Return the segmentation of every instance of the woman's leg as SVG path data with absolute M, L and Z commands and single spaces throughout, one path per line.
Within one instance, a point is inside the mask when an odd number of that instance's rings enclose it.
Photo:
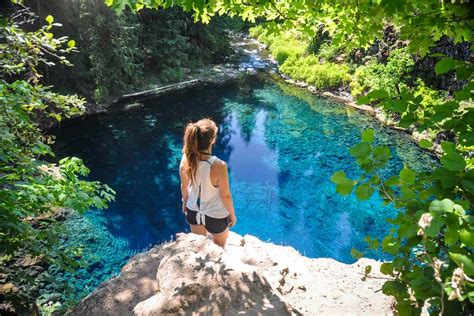
M 207 236 L 207 232 L 206 228 L 202 225 L 191 225 L 190 223 L 191 232 L 197 234 L 205 236 Z
M 212 234 L 214 243 L 218 245 L 223 248 L 225 248 L 226 241 L 229 233 L 229 229 L 227 227 L 223 232 L 215 234 L 214 233 Z

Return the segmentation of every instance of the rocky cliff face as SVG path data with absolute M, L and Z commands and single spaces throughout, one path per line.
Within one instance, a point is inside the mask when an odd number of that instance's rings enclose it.
M 176 241 L 155 247 L 149 251 L 136 256 L 123 268 L 121 275 L 104 283 L 94 292 L 83 300 L 73 311 L 72 315 L 128 315 L 132 312 L 136 315 L 192 314 L 231 315 L 241 314 L 262 315 L 381 315 L 392 314 L 392 299 L 382 294 L 380 290 L 384 281 L 378 272 L 374 272 L 363 282 L 365 266 L 372 265 L 372 271 L 379 271 L 380 262 L 368 259 L 362 259 L 351 265 L 344 264 L 331 259 L 312 259 L 302 256 L 293 248 L 263 242 L 253 236 L 231 233 L 225 251 L 207 238 L 193 234 L 178 234 Z

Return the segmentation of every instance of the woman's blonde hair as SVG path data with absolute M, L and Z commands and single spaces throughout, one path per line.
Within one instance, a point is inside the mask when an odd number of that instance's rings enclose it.
M 208 149 L 213 139 L 217 133 L 217 127 L 214 121 L 208 118 L 204 118 L 194 123 L 189 123 L 185 128 L 182 151 L 186 158 L 186 162 L 184 165 L 184 171 L 190 180 L 194 182 L 196 173 L 200 158 L 199 153 Z

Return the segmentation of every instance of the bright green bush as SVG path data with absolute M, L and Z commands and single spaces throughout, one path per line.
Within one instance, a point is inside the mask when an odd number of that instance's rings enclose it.
M 351 94 L 356 97 L 360 96 L 370 90 L 376 90 L 383 89 L 387 91 L 390 95 L 394 95 L 399 92 L 403 85 L 403 83 L 408 77 L 413 68 L 414 62 L 412 57 L 407 49 L 397 49 L 392 52 L 388 60 L 386 65 L 381 64 L 374 60 L 371 61 L 366 65 L 357 68 L 354 74 L 353 80 L 350 85 Z
M 326 63 L 319 63 L 317 55 L 309 55 L 298 58 L 296 57 L 288 58 L 284 64 L 280 66 L 280 71 L 294 79 L 304 81 L 314 86 L 319 89 L 325 89 L 338 88 L 348 84 L 351 78 L 348 66 L 344 64 Z
M 447 92 L 443 92 L 438 90 L 433 89 L 428 86 L 419 78 L 415 81 L 415 87 L 411 89 L 414 96 L 422 98 L 420 102 L 420 106 L 416 113 L 418 123 L 424 123 L 425 119 L 435 114 L 436 107 L 441 105 L 446 102 L 448 97 Z
M 273 58 L 281 65 L 290 57 L 298 57 L 304 54 L 308 45 L 308 40 L 301 38 L 302 35 L 296 32 L 292 31 L 277 33 L 269 32 L 264 26 L 260 25 L 250 29 L 250 35 L 268 46 Z
M 253 38 L 257 39 L 263 43 L 268 44 L 267 41 L 263 40 L 265 39 L 265 34 L 267 33 L 263 25 L 258 25 L 249 29 L 249 35 Z
M 298 42 L 280 38 L 271 45 L 272 57 L 277 61 L 280 66 L 290 57 L 297 57 L 302 56 L 306 48 Z
M 335 59 L 341 51 L 341 48 L 336 46 L 329 42 L 328 42 L 321 44 L 321 45 L 316 55 L 322 59 L 322 60 L 330 62 L 335 60 Z

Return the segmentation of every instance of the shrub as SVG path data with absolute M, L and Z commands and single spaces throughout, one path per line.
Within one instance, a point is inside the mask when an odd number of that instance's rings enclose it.
M 374 60 L 369 61 L 367 65 L 362 66 L 356 69 L 353 80 L 350 85 L 352 95 L 357 97 L 363 94 L 369 90 L 375 90 L 384 89 L 391 95 L 395 95 L 401 89 L 403 82 L 407 79 L 409 74 L 413 68 L 414 63 L 413 59 L 409 53 L 405 48 L 394 50 L 388 60 L 386 65 L 378 63 Z
M 446 102 L 447 98 L 447 92 L 444 92 L 430 88 L 419 78 L 417 78 L 415 87 L 412 89 L 414 97 L 421 97 L 420 108 L 416 112 L 417 117 L 419 122 L 423 122 L 426 117 L 430 116 L 435 114 L 435 107 L 442 104 Z
M 281 72 L 297 80 L 301 80 L 313 85 L 319 89 L 338 88 L 348 84 L 351 78 L 348 66 L 344 64 L 326 63 L 319 63 L 316 55 L 309 55 L 299 58 L 293 57 L 287 59 L 285 63 L 280 68 Z
M 167 68 L 163 69 L 159 76 L 160 80 L 165 83 L 170 83 L 177 82 L 183 79 L 185 76 L 183 68 Z
M 28 257 L 68 269 L 78 268 L 77 252 L 79 247 L 59 249 L 58 245 L 62 242 L 60 235 L 65 233 L 65 226 L 55 218 L 56 212 L 64 208 L 72 209 L 81 213 L 90 208 L 105 208 L 114 198 L 114 191 L 109 187 L 96 181 L 84 181 L 89 171 L 78 157 L 65 157 L 56 164 L 50 162 L 55 158 L 50 146 L 55 140 L 46 135 L 37 122 L 39 118 L 49 118 L 57 121 L 84 113 L 84 100 L 76 95 L 64 95 L 53 92 L 52 87 L 44 86 L 39 82 L 43 75 L 37 69 L 58 62 L 64 65 L 71 65 L 64 55 L 75 50 L 75 41 L 64 37 L 55 37 L 51 30 L 56 31 L 53 27 L 59 26 L 50 15 L 46 17 L 46 24 L 33 31 L 24 31 L 32 26 L 27 24 L 30 20 L 23 19 L 27 10 L 21 7 L 22 13 L 17 14 L 0 26 L 2 37 L 0 44 L 0 64 L 3 71 L 0 74 L 0 104 L 2 111 L 0 118 L 0 273 L 2 277 L 2 285 L 7 283 L 10 290 L 0 292 L 0 298 L 7 306 L 11 304 L 20 315 L 30 315 L 33 301 L 32 289 L 37 281 L 16 263 L 18 258 Z
M 326 42 L 321 45 L 318 51 L 317 56 L 318 56 L 325 61 L 334 61 L 337 56 L 341 51 L 341 48 L 334 45 L 328 42 Z
M 284 62 L 290 57 L 297 57 L 302 56 L 306 48 L 298 42 L 285 39 L 278 38 L 271 46 L 272 56 L 278 63 L 279 65 L 283 65 Z
M 298 57 L 304 54 L 308 45 L 308 41 L 300 36 L 302 35 L 292 31 L 283 32 L 278 34 L 270 32 L 263 26 L 259 25 L 250 29 L 250 35 L 268 46 L 274 59 L 281 65 L 290 57 Z

